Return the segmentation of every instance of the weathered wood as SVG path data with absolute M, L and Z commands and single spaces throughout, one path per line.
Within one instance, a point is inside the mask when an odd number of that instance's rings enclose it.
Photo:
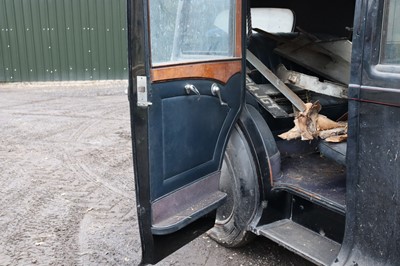
M 342 40 L 328 41 L 315 41 L 304 35 L 302 35 L 292 40 L 290 40 L 278 46 L 274 51 L 280 55 L 326 78 L 332 81 L 335 81 L 344 84 L 348 84 L 350 79 L 350 65 L 351 43 Z
M 352 47 L 352 43 L 349 40 L 345 39 L 338 39 L 340 40 L 321 41 L 315 44 L 323 48 L 340 57 L 350 64 L 351 60 Z
M 288 70 L 282 64 L 278 66 L 276 73 L 279 78 L 286 84 L 290 87 L 298 88 L 316 92 L 322 94 L 338 98 L 347 98 L 347 87 L 342 85 L 329 82 L 320 82 L 318 78 L 316 77 L 294 71 Z

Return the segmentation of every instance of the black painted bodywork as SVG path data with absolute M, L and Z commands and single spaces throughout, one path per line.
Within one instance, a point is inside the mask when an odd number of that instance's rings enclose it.
M 379 42 L 382 20 L 382 10 L 384 1 L 358 1 L 355 16 L 352 65 L 351 84 L 349 90 L 349 97 L 353 99 L 349 101 L 349 134 L 347 159 L 348 169 L 346 202 L 347 200 L 346 231 L 341 251 L 334 265 L 400 265 L 400 232 L 399 228 L 400 218 L 400 163 L 398 157 L 400 150 L 400 140 L 399 136 L 400 122 L 400 73 L 378 72 Z
M 353 44 L 348 109 L 349 127 L 346 166 L 331 163 L 324 158 L 313 159 L 309 153 L 316 150 L 319 143 L 308 143 L 279 148 L 281 153 L 276 149 L 274 136 L 291 126 L 289 119 L 276 121 L 263 110 L 248 96 L 249 105 L 242 111 L 238 124 L 253 148 L 253 156 L 257 163 L 262 205 L 251 226 L 255 227 L 284 219 L 290 219 L 316 232 L 320 232 L 342 245 L 340 252 L 332 265 L 399 265 L 400 261 L 400 162 L 400 139 L 398 135 L 400 128 L 400 72 L 396 69 L 379 65 L 379 53 L 383 4 L 382 0 L 332 1 L 311 0 L 303 7 L 304 1 L 279 0 L 261 1 L 251 1 L 253 7 L 286 7 L 296 10 L 297 24 L 302 30 L 321 33 L 328 32 L 336 36 L 345 37 L 352 34 L 345 27 L 354 27 L 352 38 Z M 142 4 L 148 2 L 130 0 L 128 4 L 130 83 L 129 96 L 130 100 L 137 202 L 143 253 L 142 263 L 155 263 L 209 228 L 213 222 L 213 215 L 192 223 L 188 227 L 169 235 L 151 235 L 151 202 L 181 186 L 181 178 L 190 182 L 207 172 L 218 170 L 222 157 L 214 158 L 214 154 L 222 154 L 226 139 L 219 141 L 217 136 L 220 128 L 228 132 L 231 125 L 224 125 L 225 118 L 230 115 L 229 110 L 218 105 L 218 101 L 209 94 L 210 81 L 192 80 L 200 89 L 203 99 L 209 100 L 208 107 L 226 116 L 213 119 L 215 127 L 200 134 L 203 138 L 196 142 L 196 132 L 201 132 L 210 122 L 207 117 L 199 118 L 182 112 L 191 109 L 198 96 L 185 96 L 182 87 L 185 81 L 176 81 L 168 91 L 160 84 L 152 87 L 155 97 L 151 99 L 160 107 L 150 110 L 136 107 L 135 77 L 149 72 L 148 57 L 148 37 L 143 26 L 147 20 Z M 180 161 L 162 168 L 152 169 L 149 159 L 162 163 L 169 155 L 172 161 L 184 147 L 182 143 L 197 143 L 192 148 L 183 151 L 189 159 L 190 152 L 198 149 L 197 155 L 187 161 Z M 154 128 L 173 126 L 175 116 L 180 121 L 187 121 L 190 132 L 182 142 L 177 141 L 171 131 L 158 131 Z M 280 167 L 287 167 L 294 171 L 305 153 L 310 167 L 298 170 L 305 179 L 300 182 L 292 178 L 293 174 Z M 313 161 L 333 170 L 331 179 L 312 180 L 320 176 L 308 176 L 308 171 L 318 175 L 318 166 L 312 166 Z M 242 77 L 238 76 L 229 81 L 235 84 L 243 84 Z M 168 142 L 160 143 L 161 137 L 150 133 L 164 134 Z M 298 158 L 284 159 L 286 150 L 290 156 L 300 154 Z M 154 174 L 158 181 L 152 184 L 150 179 Z M 339 110 L 333 104 L 331 110 Z M 178 127 L 178 131 L 184 131 L 184 127 Z M 199 149 L 206 144 L 207 150 Z M 200 106 L 196 113 L 206 107 Z

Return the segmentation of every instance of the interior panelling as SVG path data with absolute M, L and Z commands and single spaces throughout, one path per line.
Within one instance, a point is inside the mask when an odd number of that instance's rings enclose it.
M 217 96 L 212 95 L 211 86 L 215 81 L 197 79 L 191 80 L 173 81 L 153 84 L 149 92 L 149 99 L 152 103 L 149 109 L 149 139 L 150 169 L 152 177 L 151 184 L 151 199 L 155 200 L 185 185 L 195 181 L 219 169 L 219 165 L 222 159 L 222 150 L 227 138 L 227 134 L 238 112 L 241 101 L 240 87 L 241 83 L 240 74 L 236 74 L 225 84 L 217 83 L 221 90 L 221 97 L 229 106 L 222 106 Z M 186 84 L 192 84 L 199 90 L 200 96 L 196 95 L 192 92 L 188 95 L 185 90 Z
M 165 180 L 178 174 L 212 160 L 214 156 L 215 147 L 223 124 L 226 118 L 229 108 L 225 106 L 221 106 L 217 98 L 209 96 L 181 96 L 162 100 L 162 114 L 163 150 L 164 172 L 163 179 Z M 216 113 L 219 115 L 204 115 L 204 112 Z M 183 158 L 183 160 L 177 160 L 177 158 Z

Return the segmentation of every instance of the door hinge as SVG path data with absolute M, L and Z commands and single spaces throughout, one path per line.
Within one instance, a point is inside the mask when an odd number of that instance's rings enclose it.
M 148 101 L 147 86 L 147 78 L 144 76 L 137 76 L 136 81 L 137 79 L 137 106 L 140 107 L 147 107 L 151 105 L 152 105 L 152 103 Z

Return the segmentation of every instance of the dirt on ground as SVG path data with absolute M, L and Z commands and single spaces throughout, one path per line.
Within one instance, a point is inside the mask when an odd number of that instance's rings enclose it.
M 109 82 L 58 83 L 42 84 L 0 84 L 0 265 L 136 265 L 140 262 L 141 250 L 136 211 L 133 168 L 132 164 L 129 105 L 125 92 L 127 81 Z M 240 249 L 227 249 L 217 244 L 204 235 L 165 259 L 156 265 L 307 265 L 306 261 L 262 237 L 248 246 Z

